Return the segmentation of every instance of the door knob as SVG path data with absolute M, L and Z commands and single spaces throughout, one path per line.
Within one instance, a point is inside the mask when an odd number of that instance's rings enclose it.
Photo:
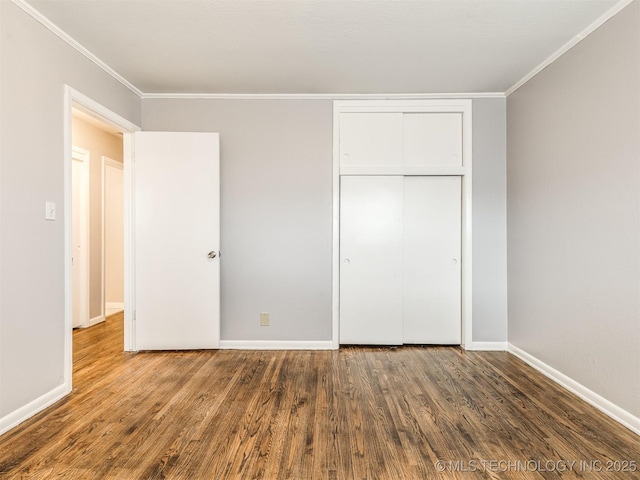
M 212 259 L 217 257 L 217 253 L 214 251 L 210 251 L 207 256 L 208 256 L 208 258 Z

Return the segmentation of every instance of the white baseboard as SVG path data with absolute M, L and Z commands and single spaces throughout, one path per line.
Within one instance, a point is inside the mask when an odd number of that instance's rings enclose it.
M 473 342 L 464 346 L 465 350 L 474 351 L 507 351 L 507 342 Z
M 82 328 L 87 328 L 93 326 L 97 324 L 105 321 L 105 316 L 101 315 L 99 315 L 89 320 L 88 324 L 84 327 Z
M 275 341 L 253 340 L 220 340 L 220 349 L 264 350 L 334 350 L 339 348 L 339 345 L 335 346 L 332 340 L 322 341 Z M 507 351 L 507 342 L 473 342 L 465 347 L 466 350 L 475 351 Z
M 53 404 L 68 394 L 71 390 L 69 386 L 64 384 L 55 388 L 36 399 L 1 418 L 0 419 L 0 435 L 1 435 Z
M 124 308 L 124 302 L 105 302 L 105 309 L 118 309 L 123 310 Z
M 332 340 L 322 341 L 280 341 L 258 340 L 220 340 L 220 349 L 260 350 L 330 350 L 334 349 Z
M 635 433 L 640 435 L 640 418 L 632 414 L 576 381 L 545 363 L 523 350 L 509 342 L 507 351 L 517 357 L 546 376 L 599 410 L 631 430 Z

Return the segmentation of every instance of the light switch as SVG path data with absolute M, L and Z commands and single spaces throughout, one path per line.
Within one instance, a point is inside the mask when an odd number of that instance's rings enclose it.
M 45 207 L 45 219 L 48 220 L 55 220 L 56 218 L 56 206 L 55 202 L 46 202 Z

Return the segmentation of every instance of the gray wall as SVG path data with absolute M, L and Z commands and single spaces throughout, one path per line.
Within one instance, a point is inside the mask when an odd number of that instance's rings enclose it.
M 507 257 L 506 252 L 507 232 L 506 214 L 506 99 L 473 99 L 473 273 L 473 342 L 507 342 Z
M 222 279 L 222 313 L 221 338 L 225 340 L 289 340 L 310 341 L 331 339 L 332 156 L 332 102 L 327 100 L 223 100 L 201 99 L 148 99 L 143 101 L 143 130 L 218 131 L 221 139 Z M 484 99 L 474 101 L 474 301 L 474 341 L 506 341 L 506 294 L 505 99 Z M 259 327 L 259 314 L 263 310 L 272 314 L 271 327 Z
M 225 340 L 331 340 L 332 155 L 332 101 L 253 100 L 145 100 L 143 107 L 143 130 L 209 131 L 221 133 L 221 338 Z M 271 327 L 259 327 L 259 312 L 271 312 Z
M 63 87 L 66 83 L 135 123 L 140 123 L 141 106 L 139 98 L 46 29 L 11 2 L 0 0 L 0 96 L 2 104 L 0 122 L 0 390 L 0 419 L 62 384 L 64 371 L 64 274 Z M 44 219 L 45 200 L 57 203 L 57 220 L 52 222 Z
M 508 221 L 509 341 L 636 416 L 640 413 L 640 2 L 634 2 L 508 98 Z

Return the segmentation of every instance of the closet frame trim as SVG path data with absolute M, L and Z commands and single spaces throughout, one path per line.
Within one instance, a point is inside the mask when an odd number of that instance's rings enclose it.
M 472 349 L 473 342 L 472 311 L 472 171 L 472 99 L 437 99 L 433 100 L 349 100 L 333 102 L 333 152 L 332 213 L 333 217 L 332 238 L 332 349 L 339 349 L 340 327 L 340 175 L 449 175 L 462 177 L 461 261 L 461 348 Z M 404 168 L 394 167 L 356 167 L 340 168 L 340 117 L 341 113 L 461 113 L 463 125 L 462 133 L 463 167 L 408 167 Z

